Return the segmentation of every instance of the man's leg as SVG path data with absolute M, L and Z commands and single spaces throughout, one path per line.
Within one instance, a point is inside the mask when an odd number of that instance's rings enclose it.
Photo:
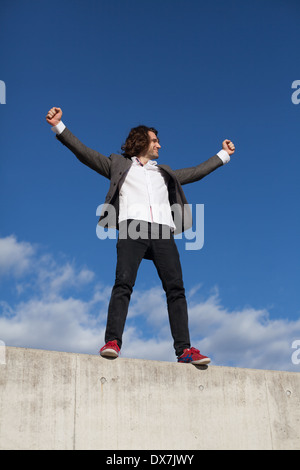
M 122 343 L 122 337 L 127 316 L 130 299 L 140 263 L 149 245 L 148 240 L 139 239 L 133 240 L 129 238 L 123 239 L 119 239 L 117 243 L 117 261 L 115 283 L 113 288 L 109 305 L 105 338 L 106 343 L 110 341 L 117 340 L 118 345 L 121 349 Z
M 188 313 L 187 304 L 183 282 L 181 265 L 178 250 L 172 234 L 170 234 L 170 239 L 151 240 L 151 252 L 153 261 L 157 269 L 158 274 L 162 282 L 163 287 L 166 293 L 169 318 L 171 331 L 174 341 L 174 347 L 177 356 L 180 356 L 184 350 L 190 348 L 190 338 L 188 324 Z

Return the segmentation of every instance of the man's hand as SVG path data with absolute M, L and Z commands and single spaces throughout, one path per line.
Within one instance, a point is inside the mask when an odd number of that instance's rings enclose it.
M 47 115 L 46 118 L 47 122 L 52 126 L 56 126 L 61 121 L 62 115 L 62 111 L 61 109 L 57 107 L 54 107 L 49 110 Z
M 235 151 L 235 146 L 232 141 L 231 141 L 227 139 L 223 141 L 222 146 L 223 150 L 225 150 L 228 154 L 229 156 L 233 154 Z

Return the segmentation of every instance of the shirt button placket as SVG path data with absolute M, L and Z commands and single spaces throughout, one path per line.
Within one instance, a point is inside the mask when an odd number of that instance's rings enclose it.
M 147 171 L 146 167 L 145 169 L 146 173 L 147 189 L 148 193 L 150 209 L 150 212 L 151 222 L 153 222 L 153 201 L 152 188 L 150 174 L 150 170 Z

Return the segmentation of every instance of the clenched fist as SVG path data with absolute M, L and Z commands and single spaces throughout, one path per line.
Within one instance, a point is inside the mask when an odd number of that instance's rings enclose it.
M 235 151 L 235 146 L 232 141 L 231 141 L 227 139 L 225 140 L 224 140 L 222 144 L 222 148 L 230 155 L 232 155 Z
M 62 115 L 62 111 L 61 109 L 57 107 L 52 107 L 48 112 L 46 118 L 47 122 L 52 126 L 56 126 L 61 120 Z

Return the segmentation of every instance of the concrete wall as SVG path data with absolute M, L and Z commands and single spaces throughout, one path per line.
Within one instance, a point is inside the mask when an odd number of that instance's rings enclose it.
M 108 360 L 96 356 L 6 347 L 5 364 L 0 364 L 0 449 L 45 449 L 167 450 L 222 449 L 300 449 L 300 373 L 255 370 L 211 366 L 205 369 L 183 364 L 120 358 L 116 360 Z

